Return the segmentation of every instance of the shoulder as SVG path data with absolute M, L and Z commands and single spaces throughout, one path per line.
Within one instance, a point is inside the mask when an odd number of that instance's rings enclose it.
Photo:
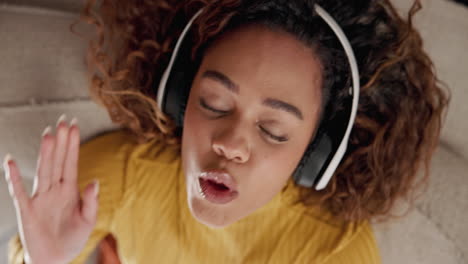
M 330 255 L 327 259 L 326 264 L 340 264 L 344 263 L 351 264 L 380 264 L 381 262 L 380 254 L 372 228 L 368 221 L 358 224 L 349 224 L 353 227 L 349 231 L 348 238 L 341 242 Z
M 93 156 L 98 159 L 103 154 L 114 154 L 124 152 L 128 152 L 130 148 L 134 147 L 138 144 L 136 140 L 132 134 L 124 130 L 115 130 L 111 131 L 108 131 L 98 134 L 82 143 L 80 149 L 80 154 L 84 154 L 79 157 Z
M 125 130 L 121 129 L 117 130 L 103 132 L 87 140 L 81 144 L 80 151 L 80 158 L 97 160 L 108 159 L 135 159 L 157 163 L 170 163 L 180 158 L 180 151 L 178 145 L 171 145 L 166 143 L 161 139 L 156 138 L 143 143 L 139 142 L 133 133 Z
M 115 130 L 102 133 L 88 140 L 81 144 L 79 152 L 78 169 L 78 183 L 81 189 L 94 180 L 98 180 L 102 191 L 108 190 L 111 191 L 122 189 L 123 183 L 125 179 L 126 169 L 126 165 L 130 155 L 137 145 L 136 141 L 132 137 L 130 133 L 123 130 Z
M 92 138 L 81 145 L 79 165 L 80 175 L 80 185 L 84 186 L 94 179 L 98 179 L 102 187 L 106 186 L 112 192 L 111 196 L 115 199 L 122 199 L 126 197 L 124 193 L 132 194 L 137 193 L 141 194 L 147 189 L 148 185 L 154 185 L 169 184 L 169 180 L 175 181 L 177 177 L 162 177 L 166 175 L 178 174 L 180 170 L 180 152 L 178 146 L 165 143 L 162 139 L 156 138 L 140 143 L 131 132 L 124 130 L 113 130 L 115 131 L 106 132 Z
M 99 182 L 99 196 L 98 200 L 99 206 L 98 215 L 98 219 L 95 230 L 109 230 L 110 224 L 113 220 L 116 213 L 124 200 L 125 194 L 128 190 L 128 183 L 131 178 L 131 173 L 128 169 L 128 165 L 132 154 L 139 145 L 132 134 L 124 130 L 106 131 L 87 140 L 80 145 L 78 165 L 78 186 L 82 192 L 86 186 L 96 180 Z
M 334 219 L 330 216 L 322 217 L 307 216 L 308 220 L 305 221 L 311 225 L 315 225 L 316 235 L 319 238 L 310 246 L 315 247 L 320 243 L 321 252 L 317 254 L 324 264 L 381 264 L 380 254 L 378 248 L 371 225 L 366 221 L 358 223 L 350 223 L 343 221 Z
M 288 188 L 288 191 L 284 192 L 282 199 L 287 209 L 287 214 L 292 219 L 295 224 L 295 242 L 301 245 L 302 251 L 299 263 L 317 262 L 327 264 L 380 264 L 381 262 L 377 245 L 372 228 L 368 221 L 358 222 L 348 222 L 337 218 L 330 212 L 323 208 L 306 206 L 300 202 L 292 202 L 297 200 L 298 191 L 294 188 Z

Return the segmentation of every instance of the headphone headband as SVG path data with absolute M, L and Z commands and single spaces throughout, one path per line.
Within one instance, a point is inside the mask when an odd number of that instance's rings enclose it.
M 349 138 L 356 116 L 359 98 L 360 83 L 358 67 L 352 47 L 348 39 L 341 28 L 333 18 L 322 8 L 319 5 L 315 4 L 315 10 L 330 27 L 335 33 L 343 47 L 348 58 L 351 70 L 353 86 L 352 93 L 353 96 L 351 114 L 346 130 L 345 134 L 336 152 L 327 168 L 322 176 L 316 186 L 316 190 L 320 190 L 325 188 L 338 166 L 346 151 Z
M 315 10 L 320 17 L 326 22 L 336 35 L 344 49 L 348 59 L 351 70 L 352 78 L 352 89 L 350 92 L 353 97 L 350 117 L 343 137 L 341 140 L 337 149 L 315 187 L 316 191 L 325 188 L 343 157 L 346 151 L 349 138 L 355 119 L 358 105 L 360 84 L 358 67 L 352 47 L 348 39 L 339 25 L 323 8 L 316 4 L 315 5 Z M 164 110 L 164 106 L 163 106 L 167 92 L 166 90 L 168 80 L 181 45 L 185 37 L 194 21 L 202 12 L 205 8 L 202 8 L 192 17 L 185 27 L 178 39 L 170 60 L 169 64 L 162 76 L 159 84 L 157 96 L 157 102 L 160 109 Z M 311 183 L 310 182 L 300 184 L 302 185 L 310 187 Z

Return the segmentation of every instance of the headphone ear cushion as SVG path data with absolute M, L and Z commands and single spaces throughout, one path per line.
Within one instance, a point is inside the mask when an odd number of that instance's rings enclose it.
M 293 174 L 293 178 L 296 183 L 301 186 L 309 188 L 313 186 L 317 182 L 323 174 L 329 161 L 331 160 L 333 146 L 331 138 L 325 133 L 319 133 L 311 144 L 309 144 L 302 158 Z
M 177 128 L 183 128 L 183 123 L 185 110 L 187 103 L 193 78 L 188 72 L 180 69 L 172 71 L 167 83 L 167 92 L 164 104 L 164 112 L 170 116 L 174 121 Z
M 174 120 L 176 127 L 176 134 L 181 135 L 184 119 L 184 115 L 192 84 L 193 81 L 201 62 L 201 58 L 198 57 L 193 60 L 191 55 L 192 51 L 193 43 L 190 37 L 187 36 L 182 42 L 167 80 L 166 85 L 165 94 L 162 105 L 162 110 Z

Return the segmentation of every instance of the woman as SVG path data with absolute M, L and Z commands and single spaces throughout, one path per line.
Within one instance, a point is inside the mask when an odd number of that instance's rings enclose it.
M 96 15 L 91 9 L 97 4 L 90 0 L 83 12 L 85 21 L 98 26 L 98 41 L 91 43 L 89 54 L 92 78 L 91 91 L 94 98 L 108 109 L 112 119 L 126 129 L 100 136 L 79 147 L 79 133 L 76 121 L 69 127 L 62 117 L 57 124 L 57 136 L 46 129 L 42 142 L 35 187 L 31 198 L 22 190 L 18 166 L 8 158 L 5 165 L 17 211 L 20 233 L 11 242 L 10 263 L 51 263 L 82 263 L 91 250 L 103 239 L 104 262 L 149 263 L 380 263 L 378 251 L 369 223 L 371 219 L 386 219 L 398 198 L 411 197 L 417 185 L 426 181 L 431 157 L 438 139 L 443 112 L 448 102 L 447 96 L 439 85 L 430 60 L 422 48 L 421 38 L 411 25 L 412 17 L 420 7 L 419 0 L 414 3 L 406 22 L 400 18 L 389 1 L 328 1 L 283 0 L 257 1 L 118 1 L 119 5 L 103 0 Z M 315 4 L 319 5 L 335 19 L 351 43 L 360 73 L 359 106 L 345 155 L 330 181 L 323 190 L 300 186 L 293 176 L 304 164 L 304 157 L 316 147 L 315 139 L 324 135 L 339 138 L 349 117 L 351 76 L 349 58 L 332 30 L 317 13 Z M 164 113 L 157 103 L 158 86 L 185 25 L 203 7 L 188 34 L 189 48 L 182 57 L 188 60 L 175 70 L 180 75 L 173 86 L 191 90 L 181 115 L 172 117 Z M 424 178 L 418 181 L 417 173 L 422 167 Z M 100 184 L 88 184 L 96 178 Z M 78 189 L 83 190 L 81 200 Z

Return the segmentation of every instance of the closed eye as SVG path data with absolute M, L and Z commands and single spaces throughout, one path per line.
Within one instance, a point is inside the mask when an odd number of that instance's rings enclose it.
M 205 109 L 211 111 L 211 112 L 223 115 L 228 113 L 229 111 L 220 110 L 212 107 L 206 103 L 204 99 L 202 98 L 199 99 L 199 104 Z
M 281 143 L 284 142 L 288 141 L 288 138 L 283 136 L 277 136 L 273 134 L 261 126 L 259 126 L 260 130 L 269 137 L 274 140 Z

